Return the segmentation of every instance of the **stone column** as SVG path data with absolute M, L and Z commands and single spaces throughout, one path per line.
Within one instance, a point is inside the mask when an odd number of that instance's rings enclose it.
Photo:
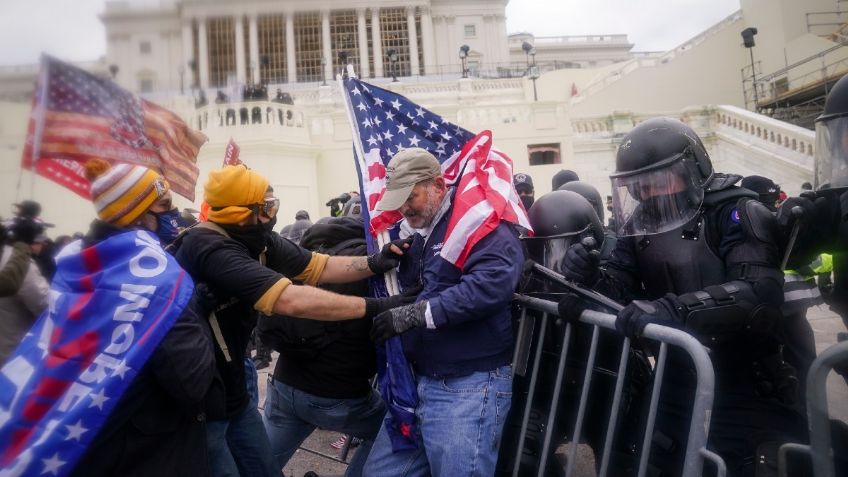
M 251 70 L 252 78 L 250 78 L 251 84 L 259 84 L 261 76 L 260 71 L 261 66 L 259 57 L 258 34 L 257 15 L 253 12 L 249 17 L 249 60 L 253 67 Z
M 446 16 L 444 19 L 446 36 L 448 40 L 446 47 L 447 47 L 447 57 L 445 58 L 446 70 L 449 72 L 456 72 L 461 73 L 461 63 L 459 57 L 459 49 L 462 43 L 457 40 L 456 19 L 454 16 Z
M 431 14 L 428 6 L 421 6 L 421 13 L 422 43 L 423 52 L 424 68 L 425 75 L 431 75 L 436 74 L 435 50 L 433 24 Z
M 289 84 L 297 82 L 297 70 L 295 50 L 294 21 L 294 12 L 287 12 L 285 18 L 286 40 L 287 75 Z
M 184 75 L 183 80 L 186 84 L 180 86 L 189 89 L 195 84 L 197 80 L 194 76 L 195 72 L 190 65 L 191 60 L 196 60 L 194 57 L 192 31 L 192 23 L 191 19 L 183 19 L 182 26 L 182 49 L 183 47 L 182 63 L 178 66 L 186 72 Z
M 326 9 L 321 11 L 322 25 L 322 57 L 324 60 L 324 69 L 323 73 L 325 80 L 330 81 L 333 79 L 333 67 L 331 43 L 329 10 Z
M 383 56 L 381 38 L 381 34 L 379 8 L 374 7 L 371 8 L 372 22 L 372 38 L 374 61 L 374 73 L 373 77 L 384 77 L 383 60 Z
M 235 34 L 236 76 L 238 84 L 246 84 L 246 60 L 244 52 L 245 47 L 244 42 L 244 34 L 243 27 L 244 19 L 243 15 L 236 15 L 234 18 L 235 26 L 234 30 Z
M 418 53 L 417 30 L 415 20 L 415 6 L 406 6 L 409 45 L 411 76 L 420 76 L 420 66 Z
M 366 11 L 365 8 L 358 8 L 356 11 L 357 15 L 358 37 L 358 50 L 360 62 L 359 78 L 367 78 L 369 75 L 369 61 L 367 39 L 367 32 L 365 15 Z
M 198 18 L 198 41 L 199 45 L 198 52 L 198 64 L 201 88 L 209 88 L 208 50 L 206 20 L 205 18 Z

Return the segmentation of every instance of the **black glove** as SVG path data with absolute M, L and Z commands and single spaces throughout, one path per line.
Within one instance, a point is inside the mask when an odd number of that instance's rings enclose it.
M 558 303 L 558 312 L 560 317 L 570 323 L 577 323 L 582 313 L 587 307 L 584 300 L 572 293 L 566 293 Z
M 22 217 L 19 216 L 14 218 L 11 224 L 8 228 L 9 236 L 12 241 L 19 241 L 28 244 L 32 244 L 39 235 L 43 233 L 45 229 L 43 225 L 32 218 Z
M 380 298 L 365 298 L 366 306 L 366 310 L 364 318 L 370 319 L 384 312 L 403 305 L 414 303 L 423 288 L 423 285 L 416 285 L 406 289 L 401 293 L 393 296 Z
M 397 254 L 391 250 L 391 246 L 394 245 L 403 251 L 408 249 L 412 245 L 413 237 L 409 237 L 405 239 L 399 239 L 386 244 L 383 247 L 380 251 L 368 256 L 367 263 L 370 270 L 376 275 L 382 274 L 397 267 L 403 254 Z
M 206 283 L 200 282 L 195 285 L 194 294 L 194 299 L 197 307 L 197 311 L 205 320 L 211 313 L 217 309 L 218 305 L 218 299 L 209 288 Z
M 580 242 L 571 245 L 566 252 L 562 267 L 565 278 L 569 280 L 583 285 L 592 286 L 598 281 L 600 272 L 599 268 L 600 262 L 600 254 L 585 243 Z
M 646 325 L 652 323 L 668 326 L 673 326 L 677 324 L 682 324 L 685 320 L 684 306 L 679 301 L 676 295 L 668 293 L 662 298 L 652 301 L 634 300 L 618 313 L 615 324 L 616 330 L 628 337 L 633 338 L 641 335 Z
M 371 340 L 377 343 L 382 343 L 392 337 L 400 334 L 414 327 L 426 326 L 425 314 L 427 306 L 427 300 L 416 303 L 395 308 L 381 313 L 375 317 L 370 332 Z

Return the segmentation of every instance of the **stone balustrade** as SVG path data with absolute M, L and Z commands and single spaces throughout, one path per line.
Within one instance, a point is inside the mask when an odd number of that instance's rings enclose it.
M 733 106 L 721 106 L 716 109 L 715 116 L 716 128 L 732 129 L 758 140 L 780 148 L 787 152 L 795 153 L 812 159 L 814 152 L 815 135 L 813 131 L 786 123 Z
M 254 127 L 258 125 L 276 126 L 290 128 L 304 128 L 307 124 L 304 112 L 297 106 L 268 101 L 210 104 L 197 108 L 195 112 L 189 116 L 189 125 L 194 128 L 203 131 L 211 129 L 230 127 L 240 128 Z

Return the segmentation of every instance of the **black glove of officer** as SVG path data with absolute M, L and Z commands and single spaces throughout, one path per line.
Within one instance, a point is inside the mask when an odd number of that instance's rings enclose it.
M 571 245 L 566 252 L 562 267 L 564 277 L 569 280 L 587 286 L 592 286 L 598 281 L 600 273 L 600 255 L 598 251 L 593 250 L 594 244 L 594 240 L 590 238 Z
M 587 309 L 585 302 L 583 299 L 572 293 L 566 293 L 558 303 L 558 312 L 560 317 L 570 323 L 577 323 L 583 311 Z
M 662 298 L 652 301 L 634 300 L 618 313 L 615 324 L 616 330 L 630 338 L 634 338 L 641 335 L 646 325 L 651 323 L 669 326 L 679 325 L 683 323 L 686 317 L 685 308 L 674 294 L 669 293 Z
M 365 298 L 366 306 L 366 310 L 364 318 L 369 319 L 395 308 L 414 303 L 423 288 L 422 284 L 405 289 L 402 293 L 393 296 L 380 298 Z
M 425 326 L 426 321 L 425 316 L 427 305 L 427 301 L 420 302 L 398 307 L 384 312 L 375 317 L 370 332 L 370 336 L 373 341 L 379 344 L 414 327 Z
M 9 237 L 10 237 L 12 241 L 19 241 L 28 244 L 32 244 L 39 235 L 42 234 L 45 228 L 42 224 L 31 218 L 18 216 L 13 219 L 11 224 L 8 228 Z
M 405 239 L 399 239 L 386 244 L 383 247 L 380 251 L 368 256 L 367 263 L 370 270 L 376 275 L 382 274 L 397 267 L 403 254 L 399 254 L 393 251 L 391 247 L 395 246 L 402 252 L 410 247 L 414 237 L 409 237 Z

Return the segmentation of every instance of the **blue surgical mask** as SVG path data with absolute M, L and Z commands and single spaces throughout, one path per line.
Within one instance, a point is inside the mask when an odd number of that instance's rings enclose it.
M 169 244 L 175 240 L 179 234 L 182 227 L 182 218 L 177 208 L 164 212 L 153 214 L 157 217 L 158 227 L 156 233 L 163 245 Z

